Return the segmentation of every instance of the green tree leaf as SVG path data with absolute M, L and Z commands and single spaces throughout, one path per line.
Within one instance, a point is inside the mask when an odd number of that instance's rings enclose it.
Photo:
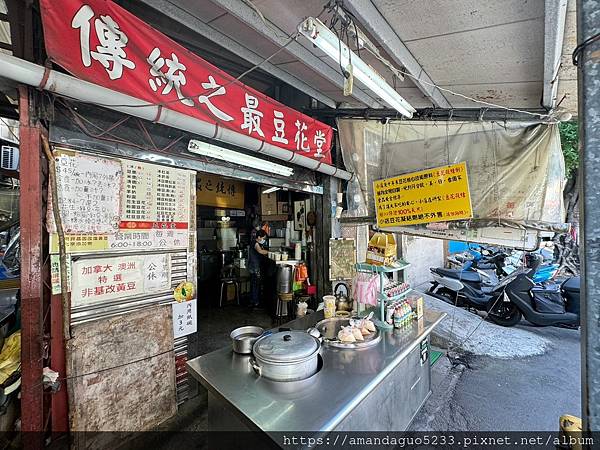
M 565 170 L 567 178 L 570 178 L 579 166 L 579 151 L 578 146 L 579 142 L 578 131 L 578 122 L 563 122 L 559 124 L 559 130 L 561 141 L 562 150 L 565 162 Z

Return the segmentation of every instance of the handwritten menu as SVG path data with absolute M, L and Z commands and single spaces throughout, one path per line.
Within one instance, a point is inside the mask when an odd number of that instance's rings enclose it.
M 194 300 L 178 303 L 172 303 L 173 324 L 174 339 L 197 332 L 197 317 L 196 300 Z
M 126 255 L 110 258 L 81 259 L 72 263 L 71 302 L 72 306 L 81 306 L 114 299 L 168 290 L 171 288 L 170 259 L 170 254 L 144 255 Z
M 56 159 L 56 172 L 58 199 L 63 227 L 65 233 L 77 233 L 96 234 L 113 232 L 118 229 L 120 212 L 120 193 L 122 178 L 121 164 L 118 160 L 96 157 L 68 152 L 61 152 Z M 51 231 L 55 231 L 52 209 L 48 208 L 48 223 Z
M 108 251 L 138 251 L 189 248 L 189 230 L 195 228 L 195 173 L 188 170 L 129 160 L 89 156 L 58 148 L 56 153 L 61 215 L 64 227 L 67 253 L 90 253 Z M 51 210 L 49 211 L 50 253 L 58 253 L 58 240 Z

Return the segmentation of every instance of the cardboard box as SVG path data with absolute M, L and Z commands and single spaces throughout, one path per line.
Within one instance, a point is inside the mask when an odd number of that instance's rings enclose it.
M 261 196 L 261 215 L 277 215 L 277 197 L 276 192 L 266 194 L 262 193 Z
M 288 214 L 289 212 L 289 204 L 286 202 L 277 202 L 277 214 L 280 215 Z
M 369 242 L 367 251 L 366 260 L 368 264 L 385 266 L 393 264 L 397 258 L 397 245 L 393 234 L 377 232 L 372 237 Z

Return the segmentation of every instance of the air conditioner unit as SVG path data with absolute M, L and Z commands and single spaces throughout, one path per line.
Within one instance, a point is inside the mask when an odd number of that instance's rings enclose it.
M 0 168 L 8 170 L 18 170 L 19 164 L 19 150 L 17 147 L 9 146 L 1 146 L 0 163 Z

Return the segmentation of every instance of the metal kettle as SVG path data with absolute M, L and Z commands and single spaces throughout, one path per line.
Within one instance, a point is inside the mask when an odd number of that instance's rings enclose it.
M 348 297 L 349 296 L 339 293 L 337 294 L 336 295 L 336 311 L 346 311 L 351 312 L 353 308 L 352 300 L 351 302 Z

